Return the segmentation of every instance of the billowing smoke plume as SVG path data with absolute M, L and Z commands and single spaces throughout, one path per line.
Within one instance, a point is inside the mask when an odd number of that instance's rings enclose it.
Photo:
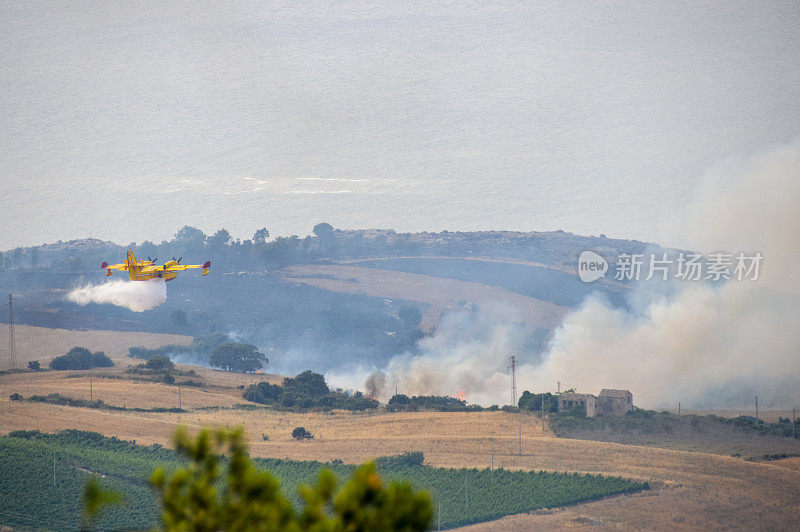
M 73 289 L 66 297 L 69 301 L 82 305 L 90 303 L 109 304 L 127 308 L 132 311 L 139 312 L 150 310 L 164 303 L 167 296 L 165 282 L 160 280 L 140 281 L 132 282 L 119 280 L 115 280 L 100 284 L 90 284 Z
M 445 315 L 439 324 L 435 335 L 421 341 L 419 345 L 421 356 L 407 355 L 393 358 L 386 369 L 392 389 L 397 386 L 399 392 L 409 395 L 443 395 L 452 396 L 464 391 L 468 402 L 488 405 L 493 403 L 504 404 L 511 402 L 510 378 L 507 369 L 509 355 L 523 353 L 527 336 L 525 328 L 514 309 L 499 306 L 482 306 L 473 311 L 459 311 Z
M 375 398 L 379 398 L 384 396 L 387 379 L 385 373 L 377 371 L 371 374 L 367 379 L 365 383 L 365 387 L 368 397 Z
M 468 401 L 485 405 L 510 403 L 510 377 L 507 367 L 508 355 L 515 355 L 520 363 L 517 377 L 519 390 L 554 391 L 559 380 L 563 389 L 574 388 L 587 393 L 598 393 L 601 388 L 625 388 L 633 391 L 636 404 L 647 407 L 672 407 L 679 401 L 692 408 L 741 407 L 752 404 L 755 394 L 765 407 L 786 407 L 800 402 L 800 329 L 796 323 L 800 312 L 800 211 L 795 204 L 800 196 L 800 140 L 754 158 L 721 167 L 707 175 L 696 194 L 697 200 L 672 228 L 678 237 L 668 244 L 701 252 L 761 252 L 764 257 L 759 281 L 733 281 L 715 286 L 677 281 L 671 295 L 644 305 L 632 304 L 637 311 L 619 309 L 594 296 L 587 299 L 579 309 L 567 316 L 555 333 L 545 353 L 538 356 L 526 348 L 524 328 L 519 325 L 512 309 L 482 307 L 476 311 L 450 314 L 438 325 L 436 335 L 420 342 L 420 355 L 395 357 L 384 370 L 392 393 L 396 384 L 401 393 L 451 395 L 465 390 Z
M 709 174 L 701 185 L 696 203 L 692 205 L 684 222 L 674 226 L 687 241 L 675 243 L 706 252 L 760 252 L 765 256 L 759 281 L 731 281 L 720 287 L 687 285 L 673 297 L 650 304 L 641 315 L 633 315 L 610 307 L 597 298 L 586 301 L 580 310 L 568 316 L 555 335 L 543 365 L 522 368 L 521 381 L 550 389 L 555 375 L 589 392 L 602 387 L 631 388 L 639 404 L 647 406 L 672 406 L 679 401 L 697 407 L 739 407 L 751 404 L 756 394 L 766 407 L 785 407 L 800 402 L 800 328 L 796 326 L 800 310 L 800 276 L 796 273 L 800 254 L 800 212 L 795 204 L 800 195 L 800 138 L 790 144 L 736 165 L 738 172 L 729 164 Z

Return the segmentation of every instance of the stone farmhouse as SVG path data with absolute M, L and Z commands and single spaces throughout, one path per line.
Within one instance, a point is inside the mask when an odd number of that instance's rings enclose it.
M 587 417 L 593 417 L 598 414 L 602 415 L 619 416 L 624 415 L 633 408 L 633 404 L 632 393 L 628 390 L 602 389 L 599 395 L 595 396 L 591 394 L 582 394 L 571 392 L 566 392 L 559 395 L 558 400 L 558 411 L 561 412 L 567 411 L 576 406 L 583 406 L 586 410 Z

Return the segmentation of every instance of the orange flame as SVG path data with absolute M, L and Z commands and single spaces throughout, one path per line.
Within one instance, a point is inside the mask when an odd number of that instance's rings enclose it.
M 452 396 L 451 397 L 458 399 L 462 401 L 466 401 L 466 394 L 463 390 Z
M 256 371 L 256 374 L 258 374 L 262 373 L 262 369 L 261 371 L 260 369 Z

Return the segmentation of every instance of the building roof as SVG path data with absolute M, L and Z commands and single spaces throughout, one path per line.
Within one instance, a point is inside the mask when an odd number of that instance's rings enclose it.
M 588 394 L 584 394 L 573 392 L 564 392 L 557 396 L 561 399 L 571 400 L 572 399 L 586 399 L 590 398 L 595 399 L 595 396 Z
M 626 398 L 633 395 L 629 390 L 606 389 L 602 389 L 598 397 L 603 398 Z

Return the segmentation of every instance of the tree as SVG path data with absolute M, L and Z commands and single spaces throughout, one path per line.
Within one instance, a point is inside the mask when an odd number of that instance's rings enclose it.
M 421 531 L 429 528 L 433 515 L 433 506 L 427 493 L 414 491 L 408 483 L 391 483 L 386 487 L 376 472 L 374 463 L 368 463 L 357 469 L 352 478 L 336 493 L 337 479 L 330 470 L 322 470 L 315 485 L 302 487 L 299 491 L 305 505 L 299 512 L 280 491 L 279 482 L 267 471 L 258 469 L 247 454 L 243 429 L 230 430 L 220 429 L 213 433 L 203 428 L 193 440 L 182 426 L 175 433 L 176 451 L 191 463 L 168 476 L 163 468 L 158 468 L 151 477 L 152 484 L 160 496 L 162 529 L 167 530 L 221 531 L 237 530 L 338 531 L 396 530 Z M 228 458 L 223 460 L 220 456 L 225 450 Z
M 71 369 L 78 370 L 88 369 L 96 367 L 110 367 L 114 365 L 110 358 L 101 351 L 93 353 L 87 349 L 82 347 L 73 347 L 69 352 L 64 355 L 55 358 L 49 363 L 50 369 L 61 370 Z
M 283 392 L 283 387 L 278 385 L 271 384 L 268 382 L 261 382 L 259 383 L 249 385 L 243 394 L 243 398 L 247 400 L 263 404 L 271 404 L 279 400 Z
M 254 234 L 252 241 L 254 246 L 259 248 L 263 248 L 266 244 L 266 240 L 268 239 L 270 234 L 267 228 L 262 228 L 257 230 Z
M 29 361 L 28 364 L 28 368 L 31 370 L 35 371 L 39 371 L 40 369 L 40 365 L 39 361 Z
M 158 355 L 158 354 L 150 357 L 145 364 L 146 368 L 158 371 L 166 371 L 168 372 L 174 370 L 174 364 L 168 356 L 164 355 Z
M 290 264 L 296 261 L 297 252 L 300 242 L 297 236 L 293 235 L 289 237 L 278 237 L 272 242 L 266 245 L 265 249 L 266 257 L 269 262 L 279 266 Z
M 223 228 L 219 230 L 211 236 L 207 237 L 206 241 L 207 245 L 213 249 L 219 250 L 230 244 L 231 238 L 230 232 Z
M 313 435 L 309 432 L 303 427 L 295 427 L 292 432 L 292 437 L 297 440 L 300 441 L 304 439 L 313 439 Z
M 322 222 L 315 225 L 313 229 L 313 233 L 319 238 L 323 240 L 329 239 L 332 235 L 334 228 L 330 224 L 325 222 Z
M 187 225 L 180 229 L 175 235 L 173 243 L 178 249 L 177 253 L 200 253 L 202 250 L 206 241 L 207 237 L 201 230 Z
M 211 352 L 210 361 L 211 366 L 220 368 L 226 371 L 243 372 L 251 372 L 261 368 L 268 362 L 267 358 L 264 354 L 260 353 L 254 345 L 235 342 L 227 342 L 219 345 Z
M 525 390 L 518 400 L 518 408 L 534 411 L 541 411 L 543 403 L 546 412 L 556 412 L 558 409 L 558 396 L 549 393 L 535 394 Z
M 398 314 L 400 319 L 401 319 L 406 327 L 409 329 L 420 326 L 422 319 L 422 313 L 416 306 L 408 304 L 404 304 L 399 310 Z
M 309 370 L 307 370 L 293 378 L 289 377 L 285 378 L 283 382 L 284 389 L 288 392 L 293 392 L 299 396 L 308 397 L 317 397 L 325 395 L 329 393 L 329 389 L 326 383 L 323 375 L 315 373 Z

